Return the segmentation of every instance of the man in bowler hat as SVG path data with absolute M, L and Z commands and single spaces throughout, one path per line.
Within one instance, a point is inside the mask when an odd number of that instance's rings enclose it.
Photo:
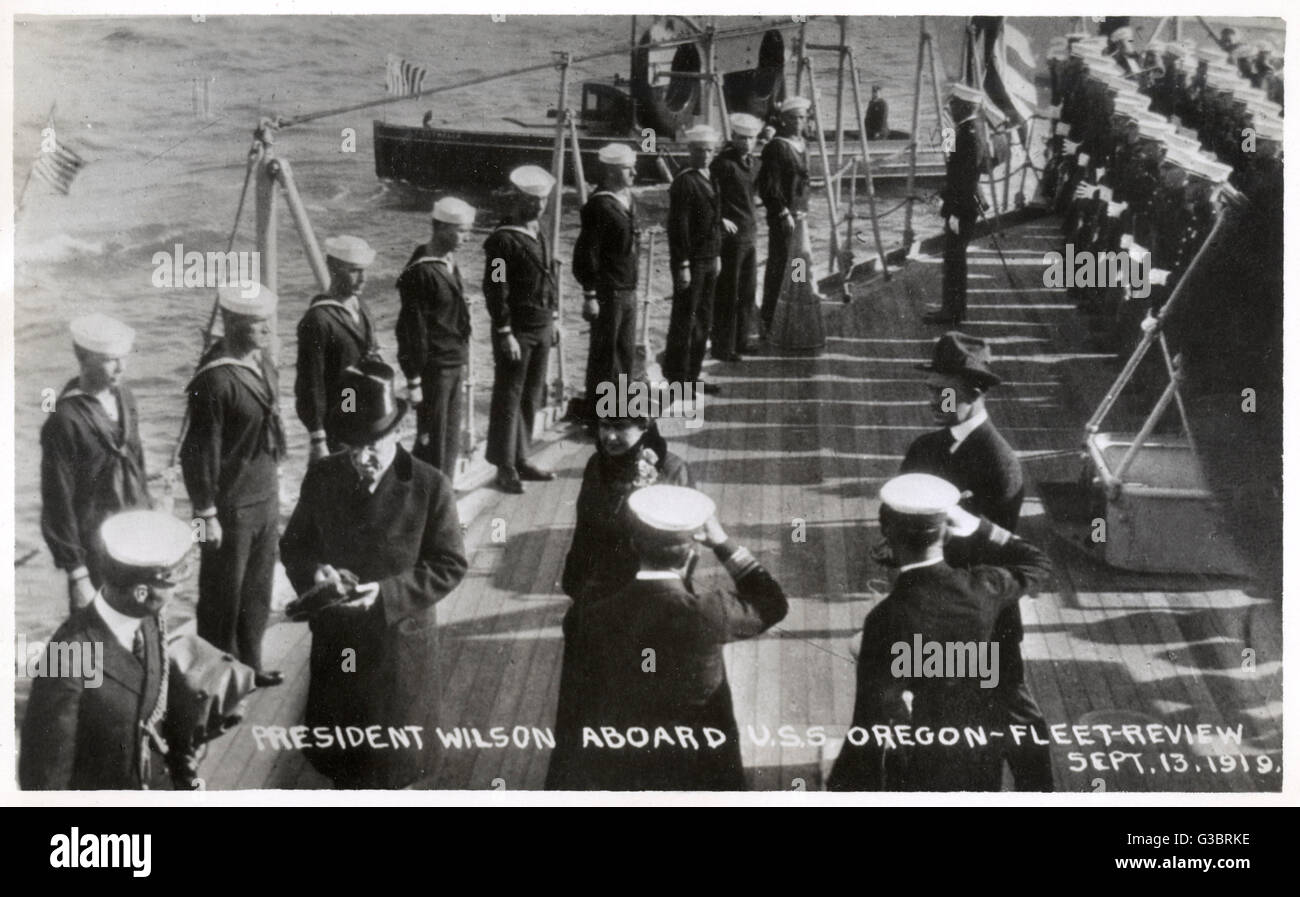
M 431 774 L 440 689 L 435 605 L 458 585 L 468 569 L 452 487 L 440 471 L 407 453 L 398 443 L 398 427 L 408 404 L 394 396 L 392 368 L 376 359 L 364 359 L 344 373 L 339 387 L 356 399 L 333 412 L 332 427 L 347 448 L 308 467 L 300 498 L 279 545 L 286 572 L 299 595 L 315 589 L 333 590 L 339 600 L 314 614 L 306 725 L 333 728 L 382 726 L 385 733 L 408 726 L 423 726 L 423 743 L 390 744 L 385 749 L 316 743 L 307 754 L 313 765 L 343 788 L 401 788 Z M 340 662 L 345 648 L 355 651 L 353 667 Z
M 991 369 L 991 354 L 985 341 L 956 331 L 944 334 L 935 345 L 932 361 L 918 367 L 930 373 L 927 383 L 933 420 L 942 428 L 918 437 L 907 451 L 899 472 L 932 474 L 950 482 L 962 492 L 962 507 L 1013 533 L 1017 527 L 1024 494 L 1024 475 L 1015 452 L 990 421 L 985 405 L 985 392 L 1002 381 Z M 1024 633 L 1018 604 L 1011 604 L 999 615 L 994 636 L 1000 644 L 999 682 L 994 691 L 1006 723 L 1031 725 L 1038 737 L 1007 748 L 1007 757 L 1019 790 L 1051 791 L 1053 787 L 1050 754 L 1045 745 L 1030 742 L 1047 740 L 1046 723 L 1025 681 L 1020 646 Z M 960 563 L 960 551 L 949 559 Z

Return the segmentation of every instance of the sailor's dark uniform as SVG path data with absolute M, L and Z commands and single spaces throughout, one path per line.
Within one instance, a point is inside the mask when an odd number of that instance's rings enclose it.
M 966 255 L 972 229 L 980 214 L 979 179 L 985 164 L 986 152 L 977 132 L 975 118 L 971 117 L 957 124 L 954 149 L 947 159 L 946 178 L 942 196 L 941 214 L 945 219 L 945 235 L 942 292 L 942 313 L 959 323 L 965 318 L 966 310 L 967 265 Z M 946 224 L 948 217 L 957 219 L 958 230 L 954 233 Z
M 669 192 L 668 237 L 671 265 L 674 271 L 684 266 L 689 268 L 690 282 L 688 288 L 675 292 L 666 343 L 663 373 L 668 381 L 691 382 L 698 381 L 711 325 L 722 229 L 719 192 L 708 171 L 692 168 L 674 179 Z
M 722 218 L 732 221 L 738 228 L 734 234 L 722 232 L 721 265 L 715 293 L 712 344 L 712 355 L 721 358 L 731 356 L 744 347 L 748 337 L 756 290 L 757 263 L 755 243 L 756 226 L 755 185 L 756 168 L 753 157 L 748 154 L 743 156 L 732 146 L 727 146 L 717 156 L 710 167 L 718 189 Z
M 424 401 L 416 408 L 417 440 L 412 455 L 436 467 L 450 478 L 454 475 L 461 431 L 463 369 L 468 362 L 471 319 L 459 269 L 450 261 L 430 256 L 426 245 L 420 245 L 415 251 L 397 281 L 401 304 L 396 329 L 399 365 L 409 381 L 420 381 Z
M 226 357 L 220 340 L 211 350 L 188 387 L 190 424 L 180 450 L 183 479 L 196 513 L 214 507 L 223 535 L 220 547 L 202 544 L 197 615 L 197 634 L 260 672 L 262 668 L 261 644 L 271 603 L 279 517 L 278 463 L 286 451 L 278 404 L 278 376 L 274 365 L 265 356 L 260 363 Z
M 544 234 L 506 222 L 497 228 L 484 243 L 486 259 L 482 288 L 492 324 L 495 371 L 491 403 L 486 458 L 491 464 L 510 468 L 527 459 L 535 415 L 541 408 L 558 299 L 551 251 Z M 512 361 L 505 349 L 506 336 L 513 335 L 520 349 L 519 361 Z
M 619 374 L 633 376 L 635 359 L 638 232 L 635 201 L 629 193 L 627 206 L 614 194 L 604 190 L 592 195 L 581 211 L 581 230 L 574 248 L 573 274 L 587 293 L 594 292 L 600 308 L 599 315 L 591 326 L 591 340 L 585 380 L 587 400 L 593 410 L 598 384 L 604 382 L 617 383 Z
M 329 451 L 338 451 L 342 446 L 331 429 L 329 411 L 342 401 L 338 384 L 343 371 L 368 355 L 378 353 L 372 323 L 366 307 L 358 297 L 356 310 L 351 308 L 343 301 L 327 295 L 317 295 L 298 324 L 297 378 L 295 382 L 296 412 L 309 433 L 326 432 Z
M 779 297 L 786 266 L 792 252 L 793 230 L 787 232 L 780 224 L 787 210 L 794 216 L 807 211 L 809 182 L 807 149 L 802 140 L 786 137 L 776 137 L 764 148 L 756 186 L 766 211 L 769 233 L 768 253 L 764 281 L 764 291 L 760 315 L 764 328 L 770 328 Z
M 97 531 L 107 516 L 122 510 L 151 507 L 135 400 L 128 387 L 120 386 L 113 390 L 120 417 L 115 423 L 98 400 L 80 390 L 76 377 L 65 386 L 41 431 L 42 461 L 41 465 L 42 533 L 58 568 L 70 573 L 84 564 L 96 588 L 102 584 L 102 545 Z

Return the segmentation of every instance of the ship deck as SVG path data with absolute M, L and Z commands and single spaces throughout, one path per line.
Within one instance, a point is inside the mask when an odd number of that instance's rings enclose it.
M 969 332 L 990 338 L 1004 384 L 990 395 L 989 414 L 1023 458 L 1029 485 L 1020 534 L 1046 548 L 1056 564 L 1056 586 L 1022 605 L 1026 634 L 1022 648 L 1032 691 L 1063 742 L 1052 746 L 1057 791 L 1275 791 L 1281 788 L 1281 610 L 1244 581 L 1193 575 L 1143 575 L 1109 568 L 1086 546 L 1086 526 L 1046 514 L 1043 484 L 1078 479 L 1083 426 L 1119 368 L 1115 358 L 1086 348 L 1087 326 L 1062 291 L 1041 287 L 1041 254 L 1060 245 L 1058 221 L 1041 217 L 1004 228 L 1001 239 L 1010 279 L 988 237 L 971 244 Z M 925 304 L 938 302 L 941 259 L 923 253 L 891 278 L 856 286 L 852 304 L 824 303 L 828 344 L 817 358 L 758 356 L 705 370 L 725 391 L 706 402 L 702 428 L 664 421 L 671 448 L 687 460 L 701 488 L 717 500 L 723 525 L 773 572 L 791 598 L 787 619 L 760 638 L 727 647 L 727 660 L 750 787 L 759 790 L 818 789 L 851 718 L 854 695 L 853 644 L 865 615 L 888 586 L 866 551 L 876 537 L 877 487 L 896 471 L 908 443 L 932 426 L 915 364 L 926 359 L 937 331 L 920 323 Z M 486 741 L 491 727 L 544 729 L 553 723 L 562 643 L 560 621 L 568 603 L 557 586 L 571 534 L 581 472 L 592 450 L 589 441 L 570 435 L 547 446 L 542 460 L 560 474 L 552 484 L 530 484 L 526 497 L 494 493 L 482 498 L 465 537 L 471 565 L 463 585 L 439 605 L 444 686 L 442 726 L 476 728 Z M 296 751 L 257 750 L 250 725 L 296 725 L 305 704 L 310 636 L 305 625 L 281 622 L 267 631 L 267 664 L 288 674 L 285 686 L 253 695 L 244 724 L 211 745 L 201 770 L 209 789 L 330 787 Z M 446 749 L 429 788 L 540 790 L 549 751 L 530 747 Z M 1141 725 L 1144 739 L 1166 727 L 1164 744 L 1076 743 L 1071 725 Z M 1136 427 L 1140 408 L 1120 406 L 1118 423 Z M 1187 743 L 1188 733 L 1208 724 L 1209 743 Z M 493 541 L 496 520 L 506 521 L 506 540 Z M 1241 744 L 1217 735 L 1241 727 Z M 1275 770 L 1257 771 L 1266 754 Z

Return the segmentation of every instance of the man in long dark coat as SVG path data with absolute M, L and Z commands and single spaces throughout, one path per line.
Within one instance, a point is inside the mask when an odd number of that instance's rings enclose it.
M 711 353 L 713 357 L 725 361 L 735 361 L 752 348 L 749 343 L 750 323 L 754 310 L 757 281 L 755 181 L 757 166 L 752 154 L 755 139 L 762 127 L 762 121 L 754 116 L 737 112 L 730 117 L 732 136 L 728 145 L 721 150 L 710 167 L 720 198 L 723 230 L 721 252 L 721 265 L 715 296 Z
M 339 433 L 348 448 L 311 466 L 303 480 L 301 495 L 280 544 L 286 574 L 300 596 L 315 588 L 325 588 L 344 600 L 320 610 L 312 619 L 311 677 L 306 717 L 308 727 L 380 727 L 386 748 L 314 744 L 307 754 L 313 765 L 343 788 L 401 788 L 431 774 L 435 756 L 440 684 L 435 605 L 459 584 L 468 569 L 453 492 L 448 478 L 398 445 L 397 427 L 408 405 L 393 396 L 391 367 L 368 358 L 346 373 L 341 385 L 355 390 L 356 410 L 335 415 Z M 352 664 L 343 662 L 350 648 Z
M 769 330 L 774 316 L 788 262 L 792 253 L 796 218 L 806 214 L 808 207 L 809 178 L 807 149 L 803 137 L 810 102 L 807 98 L 795 96 L 785 100 L 781 107 L 781 126 L 776 137 L 763 149 L 756 188 L 765 208 L 769 236 L 760 319 L 765 333 Z
M 583 726 L 582 745 L 564 787 L 576 790 L 743 790 L 745 786 L 737 726 L 722 651 L 723 644 L 759 635 L 784 618 L 789 605 L 780 587 L 747 550 L 732 543 L 713 515 L 713 503 L 700 493 L 682 487 L 654 485 L 635 491 L 627 501 L 641 568 L 634 582 L 613 594 L 576 605 L 566 621 L 565 638 L 576 644 L 566 655 L 580 665 L 575 675 L 581 689 L 574 721 Z M 697 591 L 691 583 L 697 539 L 712 550 L 735 580 L 735 591 Z
M 541 410 L 548 365 L 558 311 L 556 273 L 551 250 L 539 220 L 556 180 L 541 167 L 531 165 L 512 170 L 510 178 L 515 191 L 512 214 L 495 229 L 483 246 L 486 257 L 482 287 L 487 309 L 492 319 L 492 338 L 495 367 L 485 459 L 498 467 L 497 486 L 507 492 L 518 494 L 524 491 L 522 481 L 549 481 L 555 475 L 528 462 L 535 416 Z
M 399 365 L 406 376 L 410 400 L 416 410 L 417 435 L 413 454 L 453 479 L 461 447 L 464 367 L 468 364 L 471 321 L 462 278 L 454 255 L 472 231 L 476 209 L 453 197 L 445 197 L 434 204 L 431 241 L 417 247 L 397 281 L 401 305 L 396 328 Z
M 159 614 L 176 589 L 194 543 L 188 525 L 159 511 L 133 510 L 108 517 L 103 527 L 102 588 L 55 631 L 48 646 L 48 664 L 34 682 L 23 722 L 18 771 L 22 790 L 136 790 L 167 785 L 163 755 L 167 726 L 167 659 Z M 70 656 L 54 652 L 57 646 L 96 647 L 93 668 L 54 669 Z
M 694 383 L 699 380 L 712 321 L 714 296 L 719 271 L 722 232 L 720 195 L 709 169 L 717 143 L 717 132 L 711 127 L 702 124 L 686 131 L 690 165 L 671 184 L 667 231 L 674 294 L 663 362 L 663 375 L 669 382 Z M 717 387 L 709 383 L 705 392 L 717 392 Z
M 374 261 L 375 253 L 363 239 L 350 236 L 340 236 L 325 240 L 326 263 L 331 275 L 330 291 L 314 297 L 298 325 L 297 378 L 295 384 L 296 410 L 310 437 L 310 462 L 342 448 L 337 436 L 328 432 L 327 425 L 330 407 L 343 401 L 337 385 L 343 371 L 364 357 L 378 352 L 370 315 L 360 296 L 365 283 L 365 269 Z
M 189 385 L 189 426 L 180 449 L 182 473 L 195 515 L 203 522 L 197 625 L 198 635 L 256 670 L 258 688 L 282 683 L 281 672 L 263 669 L 261 644 L 269 614 L 273 588 L 279 511 L 278 465 L 287 449 L 279 411 L 278 372 L 267 352 L 272 338 L 270 323 L 276 313 L 276 294 L 259 284 L 255 296 L 245 297 L 239 287 L 222 287 L 219 292 L 225 336 L 212 347 Z
M 98 312 L 74 320 L 70 327 L 81 374 L 66 384 L 41 432 L 42 460 L 41 467 L 42 533 L 58 567 L 68 574 L 69 613 L 89 604 L 102 581 L 99 527 L 110 514 L 126 509 L 151 506 L 134 396 L 121 379 L 134 338 L 133 329 Z
M 953 483 L 963 494 L 963 507 L 1013 533 L 1017 527 L 1024 494 L 1024 477 L 1018 457 L 987 416 L 984 394 L 1002 381 L 990 368 L 991 355 L 984 340 L 951 331 L 936 342 L 932 363 L 920 367 L 931 372 L 929 384 L 934 421 L 944 428 L 917 438 L 907 451 L 899 472 L 932 474 Z M 995 636 L 1001 647 L 999 681 L 994 691 L 1004 723 L 1031 726 L 1036 737 L 1006 747 L 1006 753 L 1018 790 L 1049 791 L 1053 789 L 1051 758 L 1046 743 L 1048 733 L 1044 717 L 1026 683 L 1020 645 L 1025 634 L 1018 604 L 1012 604 L 998 616 Z M 965 562 L 959 552 L 949 560 L 959 564 Z
M 890 755 L 872 730 L 873 725 L 909 724 L 913 727 L 1001 730 L 1006 741 L 1014 735 L 1003 725 L 990 689 L 969 670 L 942 669 L 940 676 L 916 676 L 911 664 L 899 664 L 897 645 L 974 643 L 980 647 L 996 644 L 995 621 L 997 615 L 1047 583 L 1051 566 L 1045 554 L 983 518 L 976 517 L 958 507 L 959 490 L 947 482 L 926 474 L 908 474 L 889 481 L 881 490 L 880 524 L 899 572 L 889 596 L 871 610 L 864 622 L 857 668 L 857 688 L 852 726 L 870 737 L 851 734 L 836 761 L 827 785 L 829 790 L 999 791 L 1002 754 L 991 736 L 989 746 L 923 744 L 919 738 L 909 751 Z M 944 540 L 949 534 L 963 544 L 973 566 L 957 568 L 945 562 Z M 904 692 L 913 694 L 908 710 Z
M 581 229 L 574 247 L 573 274 L 584 290 L 583 319 L 591 323 L 590 345 L 585 380 L 587 420 L 595 422 L 595 407 L 599 383 L 618 383 L 620 373 L 632 379 L 635 364 L 639 233 L 635 200 L 631 192 L 636 174 L 636 152 L 626 145 L 611 143 L 600 150 L 600 189 L 593 193 L 581 210 Z
M 944 221 L 945 231 L 942 295 L 942 307 L 923 316 L 925 322 L 935 324 L 961 324 L 966 314 L 967 266 L 967 248 L 982 208 L 979 190 L 979 179 L 986 164 L 987 152 L 978 130 L 977 116 L 982 105 L 983 93 L 977 89 L 960 83 L 952 85 L 948 104 L 955 130 L 954 145 L 946 160 L 946 174 L 940 213 Z

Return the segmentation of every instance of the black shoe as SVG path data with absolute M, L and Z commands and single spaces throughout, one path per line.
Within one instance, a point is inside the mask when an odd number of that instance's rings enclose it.
M 284 680 L 283 672 L 277 671 L 258 671 L 255 675 L 254 683 L 257 688 L 264 688 L 277 686 L 282 684 Z
M 525 488 L 518 473 L 512 469 L 501 468 L 498 472 L 495 482 L 496 487 L 502 491 L 509 494 L 525 494 Z
M 521 463 L 517 465 L 518 478 L 524 481 L 530 481 L 547 482 L 555 479 L 555 474 L 550 471 L 543 470 L 526 463 Z
M 707 395 L 716 395 L 722 393 L 722 388 L 720 385 L 709 382 L 705 382 L 701 384 L 701 391 Z

